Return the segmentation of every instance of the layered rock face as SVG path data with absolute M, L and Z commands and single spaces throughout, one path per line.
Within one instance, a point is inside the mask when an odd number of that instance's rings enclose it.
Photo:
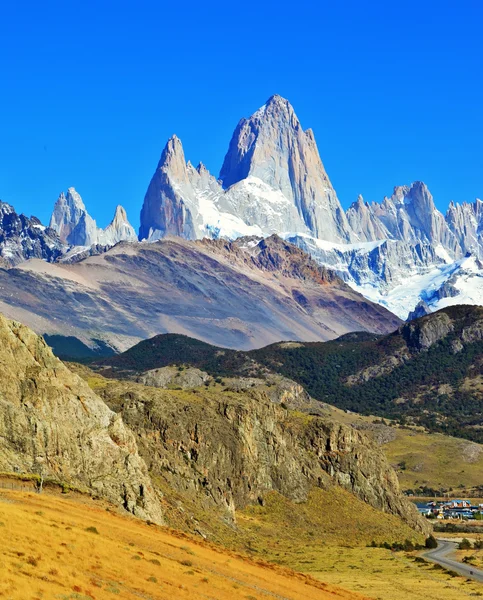
M 39 473 L 48 478 L 95 493 L 121 506 L 139 517 L 163 523 L 161 508 L 147 473 L 146 466 L 138 453 L 135 438 L 125 426 L 121 417 L 112 412 L 91 390 L 84 381 L 72 373 L 56 358 L 43 340 L 27 328 L 0 315 L 0 472 Z
M 414 506 L 401 495 L 396 475 L 379 449 L 360 432 L 319 417 L 305 417 L 301 420 L 268 398 L 266 394 L 256 389 L 240 393 L 227 392 L 216 394 L 201 390 L 191 394 L 162 391 L 127 382 L 111 382 L 102 389 L 102 396 L 110 407 L 121 415 L 137 435 L 141 453 L 147 463 L 153 477 L 161 486 L 169 502 L 171 495 L 181 500 L 185 507 L 194 505 L 205 510 L 215 509 L 234 519 L 235 510 L 262 501 L 266 492 L 275 491 L 297 502 L 306 502 L 309 491 L 315 487 L 341 486 L 376 508 L 399 516 L 416 530 L 427 533 L 430 528 L 425 520 L 419 517 Z
M 98 228 L 95 221 L 88 213 L 80 195 L 76 191 L 74 187 L 68 189 L 66 196 L 62 191 L 56 203 L 51 217 L 50 226 L 59 236 L 64 243 L 70 246 L 80 246 L 89 247 L 93 245 L 98 245 L 110 247 L 121 241 L 137 241 L 137 235 L 129 222 L 125 211 L 121 206 L 117 206 L 113 220 L 105 230 Z
M 29 218 L 22 214 L 17 214 L 12 206 L 0 201 L 0 266 L 11 267 L 31 258 L 39 258 L 51 262 L 56 260 L 65 250 L 63 244 L 54 230 L 44 227 L 36 217 Z

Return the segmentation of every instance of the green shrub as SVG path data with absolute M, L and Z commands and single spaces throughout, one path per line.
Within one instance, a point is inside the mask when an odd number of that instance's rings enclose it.
M 92 526 L 85 528 L 86 533 L 87 532 L 93 533 L 95 534 L 99 534 L 99 532 L 96 527 Z

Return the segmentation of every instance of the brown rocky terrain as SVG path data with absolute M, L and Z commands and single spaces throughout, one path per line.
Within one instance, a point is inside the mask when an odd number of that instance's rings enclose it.
M 38 260 L 29 261 L 14 269 L 0 271 L 0 310 L 8 317 L 20 320 L 41 334 L 72 336 L 93 347 L 96 340 L 122 351 L 139 341 L 164 332 L 183 333 L 221 346 L 248 349 L 284 339 L 309 340 L 328 340 L 350 331 L 361 330 L 382 333 L 394 330 L 400 323 L 399 319 L 380 306 L 365 299 L 295 246 L 273 236 L 267 240 L 211 241 L 207 240 L 192 242 L 180 238 L 163 240 L 156 243 L 122 243 L 103 254 L 86 258 L 75 264 L 51 264 Z
M 175 525 L 208 536 L 220 526 L 236 533 L 238 512 L 252 505 L 262 505 L 275 494 L 289 503 L 308 503 L 314 491 L 339 490 L 361 504 L 385 513 L 398 529 L 394 537 L 428 533 L 429 526 L 400 492 L 397 477 L 376 445 L 361 433 L 327 418 L 292 410 L 288 406 L 310 409 L 310 401 L 301 386 L 279 376 L 260 384 L 246 377 L 237 389 L 235 381 L 218 382 L 212 380 L 198 388 L 165 390 L 134 382 L 106 379 L 84 367 L 77 367 L 87 382 L 70 370 L 54 356 L 43 340 L 26 327 L 0 317 L 0 472 L 10 476 L 38 478 L 107 499 L 143 519 Z M 380 512 L 375 512 L 368 520 L 378 526 Z

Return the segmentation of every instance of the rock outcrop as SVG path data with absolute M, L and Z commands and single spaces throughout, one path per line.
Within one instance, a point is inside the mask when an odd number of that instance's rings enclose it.
M 269 399 L 268 395 L 256 388 L 237 393 L 227 391 L 221 394 L 202 389 L 192 393 L 156 390 L 132 383 L 114 381 L 101 388 L 103 398 L 112 409 L 119 413 L 137 435 L 140 451 L 147 463 L 154 480 L 159 482 L 168 500 L 172 494 L 188 507 L 194 503 L 203 510 L 217 510 L 227 518 L 235 519 L 235 510 L 262 501 L 266 492 L 275 491 L 297 502 L 304 502 L 312 488 L 340 485 L 374 507 L 399 516 L 418 531 L 428 532 L 430 528 L 425 520 L 419 517 L 413 504 L 405 499 L 400 492 L 396 475 L 380 451 L 362 433 L 319 417 L 299 417 Z
M 162 367 L 157 369 L 148 370 L 136 377 L 136 381 L 144 385 L 166 389 L 174 387 L 181 389 L 190 389 L 198 387 L 212 380 L 212 377 L 207 373 L 199 369 L 195 368 Z
M 427 350 L 437 342 L 447 337 L 454 329 L 454 323 L 449 314 L 442 312 L 418 319 L 417 321 L 411 322 L 401 328 L 401 333 L 410 348 L 418 351 Z
M 162 523 L 163 515 L 157 496 L 150 481 L 145 464 L 138 453 L 135 439 L 124 423 L 120 415 L 113 413 L 82 379 L 70 372 L 64 364 L 56 358 L 43 340 L 27 328 L 0 315 L 0 472 L 36 473 L 64 484 L 87 490 L 123 507 L 136 516 Z

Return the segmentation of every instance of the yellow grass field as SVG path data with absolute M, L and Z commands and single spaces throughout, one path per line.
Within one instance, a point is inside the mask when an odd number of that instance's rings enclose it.
M 26 492 L 0 490 L 0 598 L 16 600 L 108 600 L 121 598 L 127 600 L 190 599 L 265 600 L 269 598 L 283 600 L 361 600 L 367 597 L 319 582 L 311 577 L 277 566 L 222 550 L 184 535 L 121 515 L 106 504 L 78 496 L 71 499 L 48 493 L 39 494 Z
M 415 563 L 416 554 L 412 555 L 401 552 L 395 553 L 380 548 L 350 548 L 344 549 L 328 548 L 323 556 L 314 555 L 310 573 L 320 579 L 367 595 L 375 600 L 461 600 L 472 597 L 483 597 L 483 585 L 465 578 L 452 576 L 435 567 L 430 563 Z M 474 551 L 466 551 L 467 555 Z

